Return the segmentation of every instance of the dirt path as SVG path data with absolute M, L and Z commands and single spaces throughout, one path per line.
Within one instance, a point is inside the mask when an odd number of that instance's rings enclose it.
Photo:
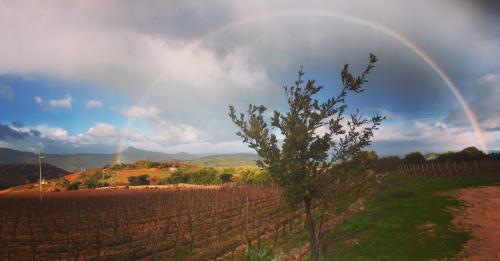
M 500 186 L 493 186 L 489 187 L 482 187 L 462 189 L 458 191 L 457 197 L 464 202 L 467 207 L 463 211 L 459 211 L 455 218 L 454 223 L 471 231 L 473 238 L 466 243 L 461 254 L 461 260 L 500 260 Z

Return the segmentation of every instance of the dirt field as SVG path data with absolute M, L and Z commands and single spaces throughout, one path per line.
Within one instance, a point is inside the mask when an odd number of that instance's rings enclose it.
M 458 190 L 457 197 L 464 202 L 467 206 L 464 211 L 458 211 L 454 223 L 472 232 L 473 239 L 469 240 L 465 245 L 461 255 L 461 260 L 500 260 L 500 186 L 492 186 L 488 187 L 481 187 Z

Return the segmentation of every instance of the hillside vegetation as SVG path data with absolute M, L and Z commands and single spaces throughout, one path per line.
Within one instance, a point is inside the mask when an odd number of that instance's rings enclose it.
M 255 166 L 256 155 L 248 154 L 232 154 L 205 156 L 185 153 L 166 153 L 149 151 L 137 149 L 132 147 L 129 147 L 120 153 L 121 162 L 126 163 L 132 163 L 141 160 L 154 161 L 159 162 L 167 160 L 186 161 L 193 161 L 193 164 L 205 166 L 227 166 L 231 167 L 244 166 Z M 68 171 L 79 171 L 83 168 L 91 168 L 114 164 L 118 154 L 86 153 L 80 153 L 78 154 L 45 154 L 44 162 L 58 167 Z M 37 155 L 31 152 L 18 151 L 6 148 L 0 148 L 0 163 L 37 163 Z
M 0 190 L 3 189 L 24 184 L 36 182 L 39 180 L 39 164 L 0 164 Z M 69 172 L 51 165 L 49 164 L 42 164 L 43 179 L 51 179 L 61 177 L 69 174 Z
M 239 154 L 234 154 L 214 155 L 206 156 L 192 161 L 193 164 L 198 165 L 204 166 L 221 167 L 229 167 L 252 166 L 256 166 L 256 161 L 260 158 L 255 154 L 246 154 L 243 153 Z

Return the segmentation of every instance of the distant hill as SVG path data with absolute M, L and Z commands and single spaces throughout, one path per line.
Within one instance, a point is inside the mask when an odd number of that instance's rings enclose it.
M 0 164 L 0 189 L 3 189 L 24 184 L 31 183 L 35 182 L 39 180 L 39 165 L 34 163 L 28 163 L 22 164 Z M 58 178 L 69 174 L 69 172 L 49 164 L 44 163 L 42 166 L 42 174 L 44 179 L 49 179 Z
M 198 159 L 193 160 L 192 163 L 196 165 L 206 166 L 225 167 L 253 166 L 256 166 L 256 160 L 260 159 L 256 154 L 240 153 L 238 154 L 229 154 L 215 155 L 205 156 Z
M 139 160 L 160 161 L 172 159 L 170 160 L 191 160 L 199 158 L 201 156 L 185 153 L 183 152 L 170 154 L 168 153 L 156 152 L 137 149 L 133 147 L 129 147 L 122 152 L 122 160 L 125 162 L 133 162 Z
M 87 168 L 113 164 L 117 154 L 82 153 L 80 154 L 44 154 L 45 158 L 43 160 L 44 163 L 48 163 L 68 171 L 77 171 L 81 168 Z M 184 153 L 177 153 L 171 154 L 141 150 L 131 147 L 129 147 L 121 153 L 121 160 L 125 163 L 130 163 L 135 161 L 144 159 L 152 161 L 175 160 L 191 160 L 199 158 L 201 156 Z M 0 148 L 0 163 L 37 163 L 37 156 L 33 153 L 14 150 L 6 148 Z
M 121 154 L 121 162 L 126 163 L 131 163 L 140 160 L 158 161 L 173 160 L 192 161 L 194 164 L 206 166 L 226 166 L 231 167 L 255 165 L 255 160 L 259 158 L 254 154 L 227 154 L 206 156 L 197 154 L 179 153 L 165 153 L 142 150 L 132 147 L 127 147 Z M 78 171 L 82 168 L 98 167 L 113 164 L 117 154 L 81 153 L 79 154 L 44 154 L 44 162 L 68 171 Z M 0 148 L 0 164 L 13 163 L 37 163 L 37 155 L 31 152 L 26 152 L 5 148 Z

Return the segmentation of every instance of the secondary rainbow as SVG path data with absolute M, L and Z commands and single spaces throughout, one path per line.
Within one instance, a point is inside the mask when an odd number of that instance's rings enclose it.
M 478 122 L 477 117 L 464 98 L 459 89 L 445 72 L 427 53 L 398 32 L 391 29 L 385 26 L 372 21 L 352 16 L 345 15 L 330 11 L 317 10 L 313 11 L 307 11 L 299 10 L 297 11 L 290 11 L 266 13 L 242 18 L 220 27 L 205 34 L 198 41 L 199 46 L 208 39 L 212 38 L 229 31 L 237 27 L 252 23 L 258 22 L 264 20 L 285 17 L 321 17 L 339 20 L 352 23 L 370 28 L 376 31 L 380 32 L 397 40 L 412 51 L 429 65 L 441 78 L 457 100 L 464 111 L 474 131 L 481 149 L 487 153 L 489 149 L 483 131 Z M 149 94 L 153 88 L 165 76 L 162 74 L 157 76 L 146 89 L 143 96 L 140 100 L 143 101 Z M 120 143 L 116 159 L 118 160 L 126 142 L 126 134 Z M 132 124 L 132 120 L 128 121 L 127 132 Z

